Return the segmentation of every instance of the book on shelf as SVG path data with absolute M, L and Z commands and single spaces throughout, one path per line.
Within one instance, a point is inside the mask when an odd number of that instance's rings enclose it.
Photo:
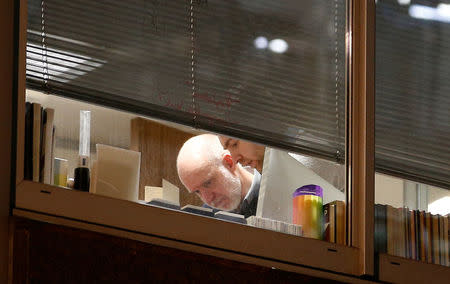
M 449 250 L 449 244 L 450 230 L 449 232 L 450 215 L 448 215 L 443 217 L 444 221 L 444 261 L 448 267 L 449 265 L 450 267 Z
M 408 233 L 410 237 L 409 239 L 410 243 L 409 247 L 410 251 L 409 256 L 411 259 L 417 259 L 416 237 L 415 230 L 416 223 L 415 220 L 415 211 L 409 211 L 408 214 L 409 221 L 408 224 Z
M 425 245 L 427 241 L 426 238 L 425 219 L 425 212 L 423 211 L 419 211 L 419 224 L 420 252 L 420 260 L 424 262 L 426 261 L 426 252 Z
M 396 228 L 398 241 L 397 242 L 397 255 L 402 257 L 406 257 L 406 233 L 405 229 L 406 227 L 405 223 L 406 219 L 404 208 L 396 208 L 397 213 L 396 211 L 397 224 Z
M 54 109 L 50 108 L 46 108 L 44 111 L 43 124 L 43 147 L 42 145 L 43 159 L 42 170 L 43 174 L 41 182 L 48 184 L 52 184 L 52 169 L 54 154 L 53 152 L 54 148 Z
M 409 213 L 409 209 L 405 207 L 406 208 L 403 208 L 402 216 L 403 218 L 403 228 L 402 228 L 404 236 L 404 241 L 405 257 L 407 258 L 411 258 L 411 241 L 409 231 L 409 220 L 410 222 Z
M 341 201 L 332 201 L 335 203 L 336 211 L 336 243 L 345 245 L 346 241 L 346 215 L 345 202 Z
M 32 174 L 32 180 L 39 183 L 40 175 L 40 171 L 41 149 L 41 128 L 42 110 L 42 106 L 38 103 L 32 103 L 33 111 L 33 118 L 32 151 L 32 161 L 33 167 Z
M 445 255 L 444 251 L 445 249 L 444 228 L 444 219 L 445 217 L 439 215 L 438 217 L 439 227 L 439 262 L 441 263 L 445 263 Z
M 375 241 L 374 245 L 375 247 L 375 251 L 379 253 L 386 253 L 387 251 L 387 246 L 386 213 L 386 207 L 385 205 L 375 204 Z
M 345 202 L 343 201 L 334 201 L 324 205 L 323 209 L 324 211 L 324 219 L 325 227 L 324 240 L 334 243 L 345 244 L 346 242 L 345 238 L 346 234 Z
M 387 253 L 393 255 L 435 264 L 450 266 L 449 259 L 449 247 L 448 240 L 450 235 L 448 225 L 450 216 L 433 215 L 427 212 L 405 208 L 397 208 L 387 205 L 375 204 L 375 238 L 374 243 L 375 253 Z
M 426 242 L 425 246 L 426 252 L 426 260 L 428 263 L 432 263 L 432 234 L 431 236 L 432 230 L 432 225 L 431 214 L 428 212 L 426 212 L 425 215 L 425 222 Z
M 420 229 L 419 231 L 420 223 L 420 211 L 416 210 L 414 210 L 415 222 L 415 226 L 414 230 L 415 230 L 416 241 L 415 245 L 416 249 L 416 260 L 420 260 L 421 258 L 421 245 L 420 247 L 421 240 Z
M 393 207 L 388 205 L 386 208 L 386 221 L 387 241 L 387 253 L 393 255 L 397 255 L 394 245 L 396 241 L 395 234 L 394 236 L 395 222 L 396 222 L 394 209 Z
M 431 232 L 432 238 L 432 261 L 435 265 L 440 263 L 439 250 L 439 215 L 433 215 L 431 216 L 432 226 L 432 234 Z
M 55 168 L 55 153 L 56 135 L 56 128 L 57 127 L 53 126 L 52 135 L 52 139 L 51 144 L 52 142 L 51 149 L 51 164 L 50 169 L 51 167 L 50 174 L 50 184 L 54 184 Z
M 24 179 L 29 180 L 33 180 L 33 159 L 32 161 L 33 153 L 33 106 L 30 102 L 26 102 L 25 111 L 25 126 L 24 161 Z
M 41 118 L 40 131 L 40 135 L 39 164 L 39 182 L 43 182 L 44 178 L 44 173 L 45 153 L 45 148 L 46 150 L 45 143 L 45 134 L 46 130 L 45 129 L 46 125 L 47 111 L 46 109 L 41 108 Z
M 323 205 L 323 218 L 324 222 L 323 235 L 323 240 L 331 242 L 335 242 L 335 213 L 334 204 L 332 204 L 328 203 L 328 204 Z
M 54 142 L 55 138 L 54 123 L 54 109 L 50 108 L 44 108 L 38 103 L 33 103 L 27 102 L 25 108 L 25 128 L 24 163 L 24 179 L 51 184 L 52 180 L 51 176 L 54 154 Z

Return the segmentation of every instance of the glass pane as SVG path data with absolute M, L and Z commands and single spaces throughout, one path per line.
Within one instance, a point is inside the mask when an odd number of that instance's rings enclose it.
M 448 76 L 450 69 L 450 22 L 449 13 L 450 1 L 380 1 L 376 4 L 376 136 L 376 167 L 379 171 L 395 175 L 400 174 L 407 178 L 450 189 L 450 117 L 449 113 L 450 95 L 450 83 Z
M 450 2 L 430 0 L 418 1 L 376 1 L 376 130 L 375 134 L 376 155 L 375 164 L 377 169 L 375 199 L 375 246 L 377 252 L 389 254 L 436 264 L 449 266 L 448 227 L 450 208 L 450 117 L 448 109 L 450 98 L 448 74 L 450 70 Z
M 150 1 L 71 1 L 67 2 L 30 0 L 27 52 L 27 98 L 25 156 L 25 178 L 36 181 L 131 201 L 249 225 L 290 234 L 345 244 L 347 221 L 345 172 L 346 62 L 346 0 L 320 1 Z

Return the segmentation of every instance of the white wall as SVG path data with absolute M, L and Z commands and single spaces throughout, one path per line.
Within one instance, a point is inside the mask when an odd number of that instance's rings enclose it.
M 78 167 L 79 153 L 79 128 L 80 110 L 87 110 L 91 111 L 91 135 L 90 139 L 91 147 L 91 161 L 96 160 L 95 145 L 99 143 L 119 147 L 125 149 L 129 149 L 130 143 L 130 127 L 132 119 L 138 117 L 138 115 L 131 113 L 104 107 L 74 100 L 47 94 L 32 90 L 26 90 L 26 100 L 29 102 L 35 102 L 39 103 L 44 107 L 49 107 L 55 109 L 55 114 L 54 121 L 56 132 L 55 157 L 66 159 L 69 161 L 69 177 L 73 177 L 75 168 Z M 201 132 L 190 127 L 155 119 L 153 121 L 188 132 L 195 134 L 199 134 Z M 143 118 L 150 119 L 148 117 Z
M 450 190 L 430 186 L 428 192 L 428 211 L 432 213 L 433 214 L 439 214 L 443 215 L 450 214 Z

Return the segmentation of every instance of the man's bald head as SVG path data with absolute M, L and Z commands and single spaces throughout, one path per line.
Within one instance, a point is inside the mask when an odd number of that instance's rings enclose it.
M 224 150 L 217 136 L 210 134 L 203 134 L 192 138 L 185 142 L 178 155 L 177 162 L 177 169 L 180 180 L 190 192 L 196 193 L 204 202 L 213 207 L 228 211 L 236 209 L 239 205 L 246 191 L 242 190 L 241 178 L 240 171 L 236 171 L 236 165 L 228 151 Z
M 177 167 L 178 173 L 180 177 L 187 171 L 191 173 L 196 171 L 197 168 L 200 168 L 213 166 L 217 166 L 221 164 L 224 151 L 218 138 L 218 136 L 210 134 L 203 134 L 193 137 L 186 141 L 180 150 L 177 159 Z

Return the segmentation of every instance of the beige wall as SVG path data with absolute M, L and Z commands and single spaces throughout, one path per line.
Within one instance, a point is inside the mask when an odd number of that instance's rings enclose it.
M 402 179 L 397 178 L 382 174 L 376 173 L 375 178 L 375 204 L 387 204 L 396 207 L 403 207 L 404 201 L 403 193 L 404 191 L 404 183 Z
M 2 38 L 0 42 L 0 131 L 2 139 L 0 141 L 0 226 L 0 283 L 6 283 L 7 279 L 8 263 L 8 227 L 10 178 L 11 137 L 12 97 L 13 75 L 13 30 L 14 0 L 4 0 L 0 2 L 0 34 Z
M 405 180 L 399 178 L 377 173 L 375 176 L 375 203 L 380 204 L 387 204 L 398 208 L 400 207 L 407 206 L 405 203 L 406 198 L 404 190 L 404 184 Z M 434 214 L 448 214 L 450 211 L 450 190 L 424 185 L 426 192 L 426 199 L 428 206 L 421 209 L 422 210 L 430 210 Z M 446 197 L 448 198 L 443 203 L 442 199 L 439 208 L 441 209 L 437 211 L 436 206 L 433 207 L 433 211 L 429 206 L 434 202 Z M 415 199 L 415 196 L 410 196 L 409 198 Z M 411 209 L 418 209 L 416 208 L 410 208 Z

